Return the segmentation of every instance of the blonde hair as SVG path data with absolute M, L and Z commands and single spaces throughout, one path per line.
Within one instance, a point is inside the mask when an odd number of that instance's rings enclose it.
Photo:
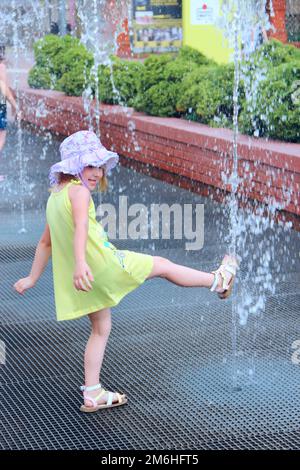
M 62 172 L 57 173 L 57 178 L 58 184 L 66 183 L 72 180 L 73 179 L 79 180 L 80 179 L 75 176 L 70 174 L 66 174 Z M 108 189 L 108 182 L 106 174 L 106 170 L 104 166 L 103 169 L 103 175 L 101 178 L 99 183 L 98 192 L 106 192 Z M 49 188 L 49 192 L 53 192 L 53 188 Z

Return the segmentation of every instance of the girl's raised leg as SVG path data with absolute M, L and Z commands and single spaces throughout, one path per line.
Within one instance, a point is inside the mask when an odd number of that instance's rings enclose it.
M 185 287 L 203 287 L 210 288 L 214 281 L 214 276 L 212 273 L 208 273 L 184 266 L 176 264 L 172 262 L 166 258 L 153 256 L 154 264 L 152 271 L 148 277 L 148 279 L 155 277 L 162 277 L 177 285 Z M 222 286 L 222 281 L 221 276 L 216 291 L 221 292 L 223 291 Z M 231 273 L 226 273 L 227 279 L 229 282 L 231 278 Z

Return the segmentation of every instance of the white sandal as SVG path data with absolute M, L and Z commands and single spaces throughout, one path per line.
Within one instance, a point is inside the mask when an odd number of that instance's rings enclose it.
M 125 394 L 109 392 L 102 387 L 100 383 L 93 386 L 81 386 L 80 388 L 83 392 L 84 399 L 90 401 L 92 404 L 92 406 L 87 406 L 83 404 L 80 408 L 80 411 L 85 412 L 93 412 L 97 411 L 101 409 L 111 408 L 113 407 L 120 406 L 127 403 L 127 398 Z M 97 396 L 93 398 L 86 393 L 92 391 L 100 389 L 101 391 Z M 97 401 L 106 393 L 107 395 L 106 403 L 97 404 Z M 113 402 L 114 395 L 118 396 L 117 397 L 118 402 Z
M 232 291 L 237 270 L 239 269 L 239 260 L 236 256 L 230 255 L 225 255 L 222 261 L 222 263 L 216 271 L 212 271 L 211 273 L 214 274 L 214 281 L 209 291 L 215 291 L 218 285 L 219 281 L 219 274 L 222 279 L 222 288 L 225 290 L 222 292 L 217 292 L 220 299 L 225 299 L 229 297 Z M 232 275 L 228 284 L 225 275 L 225 271 Z

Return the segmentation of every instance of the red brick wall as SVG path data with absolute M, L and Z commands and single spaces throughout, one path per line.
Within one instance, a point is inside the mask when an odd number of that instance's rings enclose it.
M 129 162 L 150 165 L 150 173 L 160 171 L 163 179 L 182 178 L 185 187 L 195 188 L 196 184 L 230 192 L 230 186 L 226 186 L 222 180 L 222 172 L 232 168 L 232 131 L 225 129 L 215 129 L 196 123 L 174 118 L 160 118 L 148 116 L 129 110 L 130 117 L 121 106 L 101 105 L 101 140 L 105 146 L 116 151 Z M 243 178 L 243 183 L 237 190 L 242 200 L 256 200 L 268 204 L 270 196 L 273 196 L 286 212 L 299 216 L 300 212 L 299 198 L 300 180 L 300 145 L 251 138 L 247 136 L 239 136 L 238 146 L 239 160 L 238 172 Z M 37 126 L 65 135 L 88 128 L 81 98 L 67 97 L 60 92 L 27 89 L 20 92 L 20 104 L 24 120 Z M 134 131 L 129 130 L 134 122 Z
M 285 43 L 288 38 L 286 30 L 286 0 L 272 0 L 273 10 L 274 12 L 274 16 L 270 16 L 270 23 L 274 26 L 275 30 L 274 32 L 270 31 L 269 37 L 277 39 Z

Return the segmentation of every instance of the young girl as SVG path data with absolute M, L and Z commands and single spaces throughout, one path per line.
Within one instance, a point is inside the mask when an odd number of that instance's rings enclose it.
M 6 138 L 7 118 L 7 108 L 6 101 L 8 100 L 12 107 L 13 111 L 16 115 L 19 120 L 20 115 L 16 113 L 17 106 L 13 95 L 10 90 L 8 83 L 5 61 L 5 46 L 0 44 L 0 154 L 4 146 Z M 3 181 L 5 177 L 4 175 L 0 175 L 0 181 Z
M 21 279 L 14 284 L 16 291 L 21 294 L 35 285 L 47 264 L 50 255 L 52 255 L 55 299 L 57 317 L 58 321 L 75 319 L 87 315 L 91 323 L 91 334 L 87 343 L 84 358 L 85 385 L 81 387 L 83 391 L 84 403 L 80 409 L 84 412 L 91 412 L 128 403 L 126 395 L 107 391 L 98 383 L 105 350 L 111 327 L 111 314 L 110 307 L 117 305 L 124 296 L 148 279 L 155 277 L 162 277 L 180 286 L 205 287 L 217 292 L 220 298 L 224 299 L 230 295 L 238 266 L 237 259 L 233 256 L 226 255 L 219 268 L 211 273 L 202 272 L 188 267 L 177 265 L 165 258 L 124 250 L 118 250 L 110 243 L 102 226 L 96 221 L 94 204 L 90 194 L 100 183 L 100 190 L 105 190 L 107 186 L 106 174 L 118 163 L 118 155 L 105 149 L 95 134 L 89 131 L 80 131 L 65 139 L 60 146 L 61 161 L 50 168 L 50 183 L 52 187 L 46 210 L 47 224 L 37 247 L 31 271 L 28 277 Z

